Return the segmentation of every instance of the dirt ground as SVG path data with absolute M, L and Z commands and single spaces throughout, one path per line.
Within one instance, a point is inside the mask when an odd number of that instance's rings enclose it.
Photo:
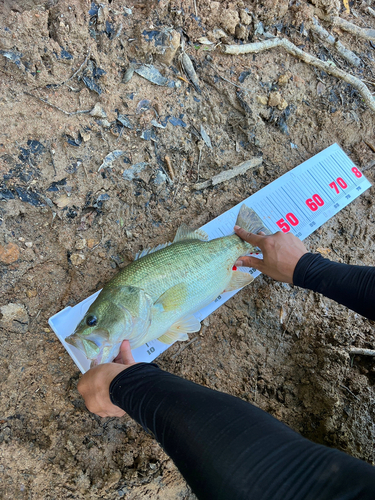
M 103 0 L 100 4 L 83 0 L 3 1 L 0 16 L 0 173 L 0 269 L 1 273 L 0 322 L 0 497 L 6 499 L 195 499 L 172 462 L 154 441 L 131 418 L 103 419 L 88 413 L 76 389 L 80 373 L 48 325 L 48 318 L 68 305 L 74 305 L 98 289 L 140 250 L 170 240 L 181 223 L 199 227 L 336 141 L 371 181 L 375 182 L 375 115 L 352 86 L 292 57 L 280 49 L 245 56 L 223 55 L 219 44 L 261 41 L 272 35 L 288 38 L 300 48 L 365 80 L 371 92 L 375 91 L 375 44 L 335 28 L 333 33 L 362 59 L 360 67 L 352 67 L 331 48 L 313 38 L 309 29 L 314 6 L 341 16 L 363 28 L 375 27 L 375 19 L 367 10 L 370 2 L 349 2 L 350 15 L 339 1 L 289 2 L 285 0 L 155 1 Z M 184 350 L 178 342 L 156 360 L 162 368 L 203 385 L 238 396 L 259 406 L 307 437 L 375 464 L 375 358 L 349 356 L 350 347 L 374 348 L 374 323 L 312 292 L 260 277 L 206 320 L 196 340 Z M 310 251 L 320 251 L 334 261 L 373 266 L 375 209 L 371 188 L 305 241 Z M 253 157 L 263 157 L 262 165 L 229 182 L 197 191 L 194 184 Z M 160 87 L 127 69 L 141 67 L 136 63 L 153 64 L 170 83 Z M 180 69 L 180 35 L 196 70 L 200 88 L 195 88 Z M 107 155 L 120 150 L 122 154 L 98 170 Z M 201 125 L 211 139 L 211 148 L 200 138 Z M 165 160 L 169 156 L 174 180 Z M 152 119 L 163 127 L 152 126 Z

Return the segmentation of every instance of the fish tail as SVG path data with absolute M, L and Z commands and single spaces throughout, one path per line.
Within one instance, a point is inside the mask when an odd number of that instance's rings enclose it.
M 260 217 L 255 211 L 244 204 L 242 204 L 235 224 L 249 232 L 256 234 L 261 231 L 268 235 L 272 234 L 270 230 L 266 227 Z M 254 248 L 248 243 L 244 242 L 247 248 Z

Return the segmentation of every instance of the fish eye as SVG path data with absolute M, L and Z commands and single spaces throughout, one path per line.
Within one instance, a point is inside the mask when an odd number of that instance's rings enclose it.
M 97 323 L 97 317 L 94 315 L 89 315 L 86 319 L 86 324 L 89 326 L 95 326 Z

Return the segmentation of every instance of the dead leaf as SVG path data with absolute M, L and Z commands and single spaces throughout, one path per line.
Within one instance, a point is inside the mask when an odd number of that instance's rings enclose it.
M 343 0 L 343 4 L 345 8 L 347 13 L 350 14 L 349 0 Z

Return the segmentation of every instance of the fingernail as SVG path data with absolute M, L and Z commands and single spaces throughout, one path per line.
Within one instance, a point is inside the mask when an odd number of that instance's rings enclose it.
M 243 261 L 241 260 L 237 260 L 235 263 L 236 266 L 238 267 L 242 267 L 243 265 Z
M 241 226 L 236 225 L 234 226 L 234 230 L 242 229 L 239 227 Z

